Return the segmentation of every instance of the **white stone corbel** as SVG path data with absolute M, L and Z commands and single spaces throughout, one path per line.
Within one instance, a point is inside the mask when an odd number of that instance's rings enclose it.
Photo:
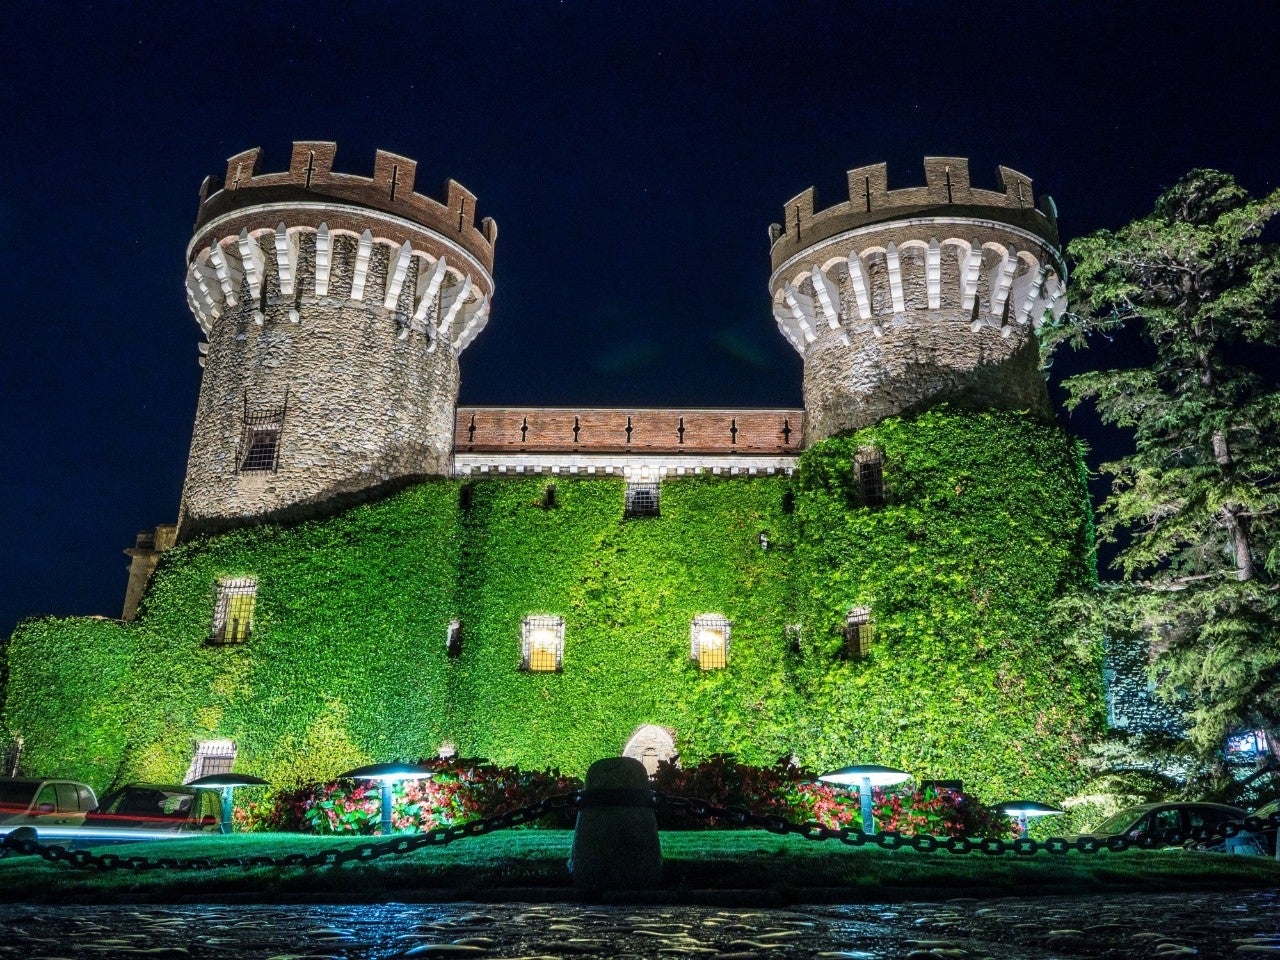
M 936 237 L 930 240 L 926 255 L 926 280 L 928 308 L 932 310 L 941 309 L 941 252 L 939 242 Z
M 773 314 L 779 329 L 797 351 L 803 356 L 805 352 L 805 343 L 803 335 L 790 310 L 783 303 L 773 303 Z
M 785 302 L 801 331 L 806 343 L 812 343 L 816 338 L 814 323 L 813 301 L 801 292 L 790 283 L 786 283 L 783 290 Z
M 437 327 L 437 331 L 440 338 L 450 343 L 454 340 L 451 331 L 456 320 L 460 313 L 466 299 L 470 294 L 473 283 L 469 273 L 459 287 L 454 290 L 447 306 L 442 306 L 442 315 Z
M 811 276 L 815 297 L 815 303 L 825 319 L 829 328 L 834 329 L 840 329 L 840 321 L 839 306 L 841 301 L 838 287 L 829 279 L 819 266 L 815 264 L 811 269 Z
M 220 244 L 216 242 L 211 245 L 209 253 L 209 262 L 213 268 L 223 293 L 223 298 L 226 304 L 233 307 L 239 303 L 239 286 L 242 275 L 240 269 L 227 257 Z
M 358 302 L 363 301 L 373 246 L 373 238 L 370 230 L 366 229 L 359 239 L 354 267 L 350 299 Z
M 331 234 L 326 222 L 322 222 L 317 229 L 316 238 L 315 296 L 323 297 L 328 295 L 333 251 Z
M 265 281 L 265 258 L 257 241 L 249 235 L 247 228 L 243 228 L 238 238 L 238 247 L 244 275 L 254 307 L 253 320 L 258 325 L 262 325 L 265 318 L 261 308 Z
M 982 257 L 982 251 L 980 241 L 974 240 L 967 256 L 961 255 L 960 260 L 962 303 L 962 309 L 968 313 L 973 310 L 977 294 Z
M 416 308 L 411 321 L 416 326 L 425 326 L 434 333 L 434 327 L 428 320 L 428 314 L 435 304 L 435 300 L 442 283 L 446 270 L 445 258 L 441 256 L 435 263 L 433 268 L 424 278 L 424 272 L 420 264 L 416 284 Z
M 1009 298 L 1018 263 L 1015 251 L 1010 248 L 1003 258 L 991 271 L 988 279 L 989 287 L 991 291 L 991 316 L 998 317 L 1002 315 Z
M 892 306 L 894 314 L 903 314 L 906 309 L 903 289 L 899 251 L 895 243 L 891 242 L 887 244 L 885 255 L 892 302 Z
M 859 255 L 851 250 L 848 259 L 847 267 L 860 319 L 865 321 L 870 319 L 872 315 L 868 280 L 865 268 Z
M 474 339 L 483 329 L 487 321 L 490 308 L 490 303 L 488 298 L 481 294 L 478 299 L 466 310 L 466 322 L 453 344 L 455 351 L 460 354 Z
M 384 308 L 389 311 L 395 311 L 412 259 L 412 248 L 407 240 L 401 247 L 394 263 L 389 269 L 383 304 Z
M 1020 325 L 1025 325 L 1029 322 L 1034 305 L 1043 297 L 1043 290 L 1049 267 L 1043 264 L 1033 273 L 1024 273 L 1020 279 L 1021 286 L 1015 281 L 1014 295 L 1017 306 L 1014 319 Z
M 297 273 L 298 247 L 296 235 L 291 235 L 282 221 L 277 226 L 274 237 L 274 242 L 281 296 L 292 298 L 295 294 L 294 286 Z

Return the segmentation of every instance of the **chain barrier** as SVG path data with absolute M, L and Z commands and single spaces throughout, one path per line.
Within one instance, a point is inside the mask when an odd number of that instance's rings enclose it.
M 458 840 L 524 824 L 552 814 L 575 809 L 579 803 L 579 792 L 554 796 L 506 813 L 438 828 L 420 834 L 406 835 L 383 841 L 362 843 L 345 849 L 331 848 L 311 854 L 295 853 L 282 856 L 263 855 L 221 858 L 200 857 L 184 858 L 165 857 L 154 859 L 138 856 L 124 857 L 109 853 L 98 854 L 85 849 L 73 850 L 57 845 L 47 845 L 12 831 L 0 841 L 0 853 L 35 854 L 52 863 L 65 863 L 81 869 L 148 871 L 158 869 L 193 870 L 232 867 L 299 867 L 336 866 L 353 861 L 366 862 L 385 856 L 407 854 L 426 847 L 443 846 Z
M 81 869 L 148 871 L 158 869 L 190 870 L 233 867 L 300 867 L 335 866 L 350 862 L 367 862 L 387 855 L 399 855 L 528 823 L 551 814 L 593 806 L 651 806 L 660 811 L 723 823 L 736 828 L 757 828 L 781 835 L 794 834 L 814 842 L 835 839 L 848 846 L 876 846 L 889 850 L 908 848 L 924 853 L 934 852 L 1033 855 L 1041 851 L 1060 856 L 1071 851 L 1088 854 L 1188 845 L 1212 846 L 1245 833 L 1257 834 L 1280 826 L 1280 812 L 1263 819 L 1251 816 L 1216 827 L 1129 836 L 1032 839 L 1027 837 L 1005 840 L 1000 838 L 909 835 L 891 831 L 868 833 L 847 827 L 831 828 L 814 821 L 796 822 L 776 814 L 760 815 L 739 807 L 721 807 L 697 798 L 663 795 L 648 791 L 580 791 L 551 797 L 510 812 L 378 842 L 366 842 L 345 849 L 331 848 L 312 854 L 295 853 L 282 856 L 163 858 L 129 857 L 43 844 L 14 830 L 0 840 L 0 853 L 35 854 L 50 862 L 62 862 Z
M 977 852 L 993 856 L 1008 853 L 1031 855 L 1041 851 L 1060 855 L 1072 851 L 1088 854 L 1189 845 L 1212 846 L 1245 833 L 1258 834 L 1265 830 L 1280 828 L 1280 812 L 1261 818 L 1250 816 L 1241 821 L 1230 821 L 1215 827 L 1200 827 L 1187 831 L 1167 831 L 1160 833 L 1145 833 L 1136 838 L 1121 835 L 1102 837 L 1083 836 L 1073 840 L 1056 836 L 1042 841 L 1026 837 L 1007 840 L 998 838 L 910 835 L 889 831 L 872 834 L 846 827 L 833 829 L 813 821 L 798 823 L 777 815 L 758 815 L 739 807 L 720 807 L 699 799 L 667 795 L 655 795 L 658 810 L 729 824 L 734 827 L 755 827 L 779 834 L 794 834 L 813 841 L 837 840 L 849 846 L 873 845 L 886 849 L 912 848 L 920 852 L 946 851 L 957 854 Z

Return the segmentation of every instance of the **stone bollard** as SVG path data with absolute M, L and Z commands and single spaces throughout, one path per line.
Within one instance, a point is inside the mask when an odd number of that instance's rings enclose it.
M 582 803 L 577 818 L 569 869 L 575 886 L 580 893 L 589 895 L 599 891 L 653 888 L 661 884 L 662 858 L 655 813 L 651 800 L 652 792 L 644 765 L 631 757 L 612 757 L 593 762 L 587 773 Z

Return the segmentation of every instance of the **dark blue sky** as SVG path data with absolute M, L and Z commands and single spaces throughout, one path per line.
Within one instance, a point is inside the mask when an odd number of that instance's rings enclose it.
M 847 167 L 887 160 L 891 186 L 922 184 L 924 154 L 968 155 L 976 184 L 993 188 L 997 163 L 1020 169 L 1057 200 L 1067 238 L 1145 214 L 1158 193 L 1195 165 L 1225 168 L 1255 192 L 1275 187 L 1280 170 L 1280 20 L 1269 3 L 662 3 L 476 3 L 65 4 L 9 1 L 1 22 L 0 239 L 5 258 L 0 388 L 3 392 L 0 635 L 26 614 L 119 614 L 127 562 L 120 552 L 139 529 L 175 518 L 199 383 L 198 330 L 183 301 L 183 260 L 201 179 L 245 147 L 263 146 L 267 169 L 284 169 L 292 139 L 337 140 L 339 170 L 370 174 L 376 146 L 418 159 L 418 190 L 434 191 L 451 176 L 478 194 L 480 211 L 500 223 L 491 324 L 462 357 L 462 403 L 800 405 L 800 363 L 769 317 L 767 231 L 787 198 L 816 183 L 820 206 L 839 200 Z M 1105 447 L 1096 424 L 1077 415 L 1068 424 Z

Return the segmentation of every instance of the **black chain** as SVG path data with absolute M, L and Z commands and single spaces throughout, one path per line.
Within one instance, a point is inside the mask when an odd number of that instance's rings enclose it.
M 1056 837 L 1040 841 L 1025 837 L 1009 840 L 996 838 L 911 835 L 888 831 L 872 834 L 846 827 L 830 828 L 816 822 L 795 822 L 777 815 L 758 815 L 739 807 L 720 807 L 696 798 L 656 795 L 659 810 L 727 824 L 734 827 L 755 827 L 779 834 L 794 834 L 813 841 L 835 839 L 849 846 L 875 845 L 885 849 L 911 848 L 921 852 L 946 851 L 959 854 L 977 852 L 993 855 L 1009 853 L 1029 855 L 1042 851 L 1061 855 L 1073 850 L 1083 853 L 1114 852 L 1187 844 L 1212 845 L 1246 832 L 1258 833 L 1265 829 L 1280 827 L 1280 811 L 1264 819 L 1251 816 L 1214 827 L 1199 827 L 1186 832 L 1170 831 L 1131 838 L 1126 836 L 1084 837 L 1074 840 Z
M 64 846 L 42 844 L 12 831 L 0 841 L 0 853 L 37 854 L 49 862 L 62 862 L 81 869 L 93 868 L 104 871 L 122 869 L 141 871 L 160 869 L 193 870 L 232 867 L 250 868 L 264 866 L 302 867 L 335 866 L 354 861 L 367 862 L 384 856 L 406 854 L 429 846 L 442 846 L 458 840 L 524 824 L 552 814 L 577 808 L 581 794 L 575 792 L 552 797 L 506 813 L 438 828 L 419 834 L 399 836 L 385 841 L 363 843 L 345 849 L 331 848 L 312 854 L 295 853 L 277 857 L 264 855 L 213 859 L 206 857 L 184 858 L 167 857 L 154 859 L 139 856 L 125 857 L 109 853 L 97 854 L 87 850 L 70 850 Z
M 389 855 L 400 855 L 516 826 L 579 807 L 622 805 L 622 801 L 737 827 L 763 829 L 779 835 L 795 834 L 811 841 L 835 839 L 849 846 L 875 845 L 888 850 L 910 848 L 920 852 L 935 852 L 1031 855 L 1043 851 L 1053 854 L 1115 852 L 1185 844 L 1212 845 L 1246 832 L 1258 833 L 1269 828 L 1280 828 L 1280 812 L 1263 819 L 1251 816 L 1213 828 L 1205 827 L 1138 836 L 1082 837 L 1073 841 L 1058 836 L 1041 841 L 1025 837 L 1009 840 L 997 838 L 909 835 L 889 830 L 872 834 L 846 827 L 831 828 L 814 821 L 796 822 L 776 814 L 758 815 L 740 807 L 721 807 L 700 799 L 651 793 L 646 796 L 628 791 L 626 797 L 615 797 L 611 791 L 581 791 L 552 797 L 510 812 L 379 842 L 368 842 L 344 849 L 330 848 L 310 855 L 298 853 L 277 857 L 263 855 L 234 858 L 167 858 L 124 857 L 43 844 L 13 831 L 0 841 L 0 853 L 38 854 L 49 862 L 63 862 L 82 869 L 114 870 L 195 869 L 272 866 L 297 867 L 337 866 L 352 861 L 365 862 Z

